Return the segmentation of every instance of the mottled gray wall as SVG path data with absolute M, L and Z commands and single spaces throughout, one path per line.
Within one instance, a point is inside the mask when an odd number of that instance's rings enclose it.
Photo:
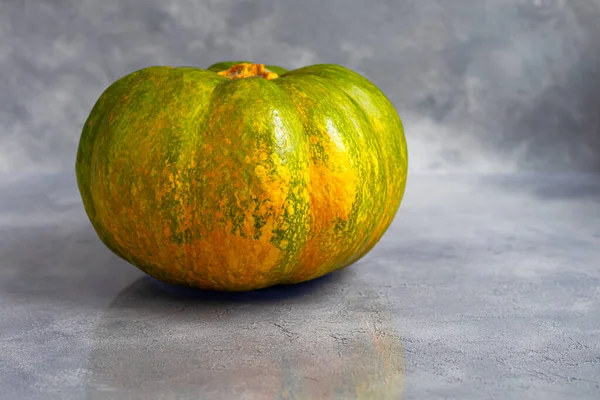
M 312 63 L 339 63 L 362 73 L 379 85 L 395 104 L 405 122 L 413 170 L 434 169 L 484 171 L 510 171 L 515 169 L 600 170 L 600 0 L 265 0 L 0 0 L 0 171 L 72 169 L 81 126 L 98 96 L 113 80 L 143 66 L 161 64 L 207 66 L 220 60 L 245 59 L 293 68 Z

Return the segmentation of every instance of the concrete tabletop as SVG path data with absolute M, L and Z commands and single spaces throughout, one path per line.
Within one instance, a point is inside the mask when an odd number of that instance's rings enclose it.
M 13 175 L 0 176 L 0 399 L 416 399 L 595 399 L 600 399 L 600 177 L 581 175 L 410 175 L 404 202 L 390 230 L 368 256 L 351 267 L 309 283 L 240 294 L 217 294 L 170 288 L 154 281 L 110 252 L 96 236 L 84 213 L 73 175 Z

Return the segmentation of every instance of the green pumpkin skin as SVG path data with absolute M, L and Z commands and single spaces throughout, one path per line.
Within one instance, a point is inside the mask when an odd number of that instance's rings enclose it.
M 274 80 L 257 77 L 234 79 L 217 74 L 237 63 L 219 63 L 207 68 L 154 66 L 138 70 L 117 80 L 100 96 L 83 127 L 76 159 L 76 177 L 86 212 L 99 237 L 109 249 L 154 278 L 170 284 L 225 291 L 243 291 L 310 280 L 351 265 L 369 252 L 389 227 L 401 203 L 407 179 L 407 149 L 402 123 L 393 105 L 377 87 L 357 73 L 338 65 L 319 64 L 288 71 L 280 67 L 266 66 L 280 76 Z

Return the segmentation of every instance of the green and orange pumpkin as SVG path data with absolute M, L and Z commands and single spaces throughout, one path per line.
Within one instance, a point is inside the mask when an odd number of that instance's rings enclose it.
M 359 74 L 339 65 L 319 64 L 288 71 L 280 67 L 231 61 L 206 68 L 151 66 L 119 78 L 101 94 L 83 127 L 76 159 L 76 177 L 86 212 L 99 237 L 109 249 L 154 278 L 172 284 L 212 290 L 243 291 L 310 280 L 353 264 L 370 251 L 391 224 L 403 197 L 407 175 L 407 150 L 402 123 L 393 105 L 376 86 Z

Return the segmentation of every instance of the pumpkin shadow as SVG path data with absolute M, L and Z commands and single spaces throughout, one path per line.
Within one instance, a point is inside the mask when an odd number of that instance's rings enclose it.
M 269 302 L 311 295 L 318 295 L 319 290 L 326 290 L 327 285 L 343 280 L 348 270 L 340 270 L 306 282 L 288 285 L 278 285 L 256 290 L 240 292 L 213 291 L 196 289 L 187 287 L 170 285 L 155 279 L 149 276 L 145 276 L 139 279 L 126 289 L 129 297 L 138 299 L 157 298 L 169 299 L 171 301 L 209 303 Z
M 381 294 L 360 278 L 355 268 L 348 268 L 302 284 L 277 286 L 248 292 L 211 292 L 167 285 L 144 275 L 123 290 L 106 309 L 92 336 L 92 349 L 87 361 L 86 398 L 101 397 L 103 393 L 118 397 L 175 399 L 188 398 L 230 399 L 237 398 L 262 399 L 365 398 L 400 399 L 403 386 L 403 348 L 392 317 Z

